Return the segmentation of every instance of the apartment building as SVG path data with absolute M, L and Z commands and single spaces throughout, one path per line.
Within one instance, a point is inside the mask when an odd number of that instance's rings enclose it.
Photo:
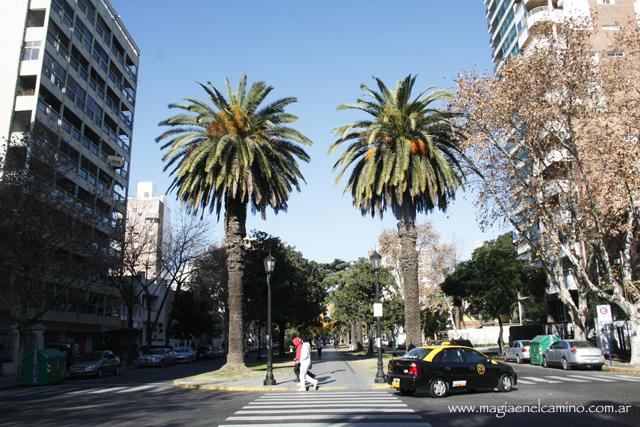
M 531 29 L 540 22 L 560 23 L 571 18 L 584 19 L 590 21 L 594 30 L 592 38 L 593 51 L 601 55 L 617 56 L 623 54 L 616 50 L 612 37 L 624 24 L 640 25 L 640 0 L 485 0 L 490 41 L 490 45 L 493 51 L 492 60 L 497 74 L 506 60 L 526 50 L 532 41 Z M 557 323 L 569 322 L 569 317 L 565 307 L 557 298 L 558 289 L 550 284 L 547 290 L 548 322 Z M 514 241 L 518 255 L 523 259 L 530 259 L 530 248 L 525 239 L 514 233 Z M 567 289 L 577 292 L 577 282 L 573 273 L 569 268 L 564 271 L 564 284 Z M 533 238 L 541 231 L 537 225 L 528 230 Z M 516 212 L 514 216 L 523 218 L 527 216 L 522 212 Z M 556 156 L 561 161 L 564 157 Z M 514 143 L 513 150 L 518 145 Z
M 531 41 L 530 32 L 531 28 L 540 22 L 561 22 L 568 18 L 582 18 L 593 19 L 595 32 L 594 41 L 594 50 L 606 49 L 610 42 L 609 35 L 611 31 L 616 31 L 620 26 L 632 20 L 640 23 L 640 0 L 484 0 L 487 12 L 488 30 L 490 37 L 490 45 L 493 51 L 492 61 L 498 71 L 505 60 L 524 50 Z
M 163 246 L 168 243 L 171 236 L 171 225 L 170 210 L 164 196 L 156 196 L 156 190 L 153 182 L 137 182 L 136 197 L 129 197 L 127 204 L 127 216 L 129 224 L 138 230 L 137 240 L 148 242 L 148 254 L 140 260 L 139 271 L 144 273 L 147 278 L 155 278 L 161 276 L 161 261 Z
M 91 231 L 97 243 L 106 250 L 116 247 L 124 237 L 123 226 L 128 188 L 131 142 L 138 73 L 139 50 L 117 13 L 107 0 L 12 0 L 0 2 L 0 53 L 3 65 L 0 69 L 0 151 L 9 154 L 14 150 L 25 150 L 23 136 L 32 131 L 36 144 L 40 138 L 55 159 L 55 186 L 61 200 L 95 218 Z M 49 311 L 42 320 L 43 342 L 72 342 L 88 351 L 105 331 L 121 327 L 119 297 L 106 285 L 92 284 L 75 294 L 73 303 L 63 304 L 65 311 Z
M 134 325 L 142 331 L 143 343 L 149 327 L 153 328 L 152 334 L 152 345 L 159 345 L 164 344 L 168 311 L 173 302 L 173 292 L 168 289 L 162 273 L 162 262 L 163 250 L 170 241 L 171 237 L 171 222 L 170 211 L 165 196 L 157 196 L 156 188 L 154 182 L 137 182 L 136 197 L 129 197 L 127 204 L 127 232 L 132 234 L 128 238 L 131 245 L 135 246 L 142 251 L 137 267 L 140 279 L 140 284 L 146 286 L 146 293 L 141 287 L 141 308 L 135 312 L 140 314 L 139 318 L 134 318 Z M 154 328 L 153 321 L 157 315 L 160 320 Z M 151 325 L 148 317 L 151 313 Z

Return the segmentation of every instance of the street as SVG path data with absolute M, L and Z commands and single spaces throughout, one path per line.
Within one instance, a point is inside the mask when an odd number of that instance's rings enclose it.
M 526 365 L 514 365 L 521 379 L 512 393 L 483 392 L 455 394 L 443 399 L 434 399 L 418 394 L 412 397 L 400 396 L 392 391 L 348 388 L 344 391 L 329 391 L 250 393 L 183 389 L 171 386 L 171 380 L 219 368 L 221 361 L 208 361 L 165 368 L 134 369 L 123 372 L 120 376 L 97 379 L 68 380 L 60 386 L 9 389 L 0 392 L 1 426 L 66 426 L 70 425 L 191 426 L 244 426 L 248 425 L 321 426 L 337 425 L 354 426 L 473 426 L 510 425 L 527 426 L 553 425 L 592 426 L 636 425 L 640 407 L 640 377 L 615 373 L 580 370 L 570 371 Z M 614 405 L 617 412 L 621 404 L 628 413 L 594 414 L 569 412 L 548 414 L 510 413 L 509 405 L 539 405 Z M 323 373 L 323 362 L 330 360 L 335 363 L 337 359 L 332 350 L 327 350 L 322 361 L 314 361 L 314 370 L 324 384 L 333 382 L 330 372 Z M 478 411 L 481 405 L 495 405 L 483 413 L 458 413 L 471 410 L 474 404 Z M 351 369 L 350 363 L 344 361 L 344 370 Z M 453 407 L 465 404 L 465 408 Z

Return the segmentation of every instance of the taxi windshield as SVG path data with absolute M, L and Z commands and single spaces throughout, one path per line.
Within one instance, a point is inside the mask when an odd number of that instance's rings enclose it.
M 402 356 L 402 359 L 418 360 L 422 360 L 423 359 L 432 351 L 432 349 L 422 348 L 414 348 Z

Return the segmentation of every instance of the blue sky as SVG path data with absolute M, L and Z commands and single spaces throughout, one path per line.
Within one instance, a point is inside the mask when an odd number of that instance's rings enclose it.
M 289 110 L 301 119 L 294 125 L 315 142 L 309 150 L 312 160 L 302 168 L 308 184 L 291 196 L 288 212 L 269 213 L 266 222 L 258 216 L 249 216 L 247 230 L 258 229 L 278 236 L 301 251 L 308 258 L 323 262 L 338 258 L 349 260 L 366 255 L 384 229 L 395 228 L 395 220 L 389 212 L 383 219 L 364 217 L 353 207 L 349 194 L 343 196 L 343 185 L 334 185 L 335 174 L 330 170 L 338 155 L 327 156 L 327 148 L 335 139 L 330 130 L 359 116 L 351 112 L 337 112 L 335 107 L 341 103 L 354 101 L 360 94 L 359 84 L 371 83 L 373 74 L 391 85 L 409 73 L 418 74 L 417 89 L 430 87 L 451 88 L 456 74 L 463 70 L 491 71 L 489 42 L 484 7 L 481 1 L 457 0 L 438 1 L 434 0 L 397 1 L 365 0 L 304 2 L 247 0 L 240 2 L 197 0 L 154 0 L 110 0 L 142 51 L 133 140 L 130 192 L 135 192 L 135 181 L 155 181 L 160 192 L 166 191 L 170 180 L 162 170 L 161 152 L 154 141 L 161 131 L 157 124 L 171 114 L 166 105 L 187 96 L 206 99 L 195 81 L 209 81 L 222 88 L 227 75 L 235 85 L 241 73 L 247 73 L 249 81 L 262 80 L 275 87 L 270 99 L 294 95 L 300 101 Z M 458 194 L 458 199 L 445 213 L 428 214 L 445 241 L 455 241 L 462 260 L 482 241 L 495 237 L 497 230 L 482 234 L 477 224 L 473 193 L 468 192 Z M 212 217 L 212 240 L 222 241 L 223 224 Z M 173 213 L 178 209 L 174 194 L 169 196 Z

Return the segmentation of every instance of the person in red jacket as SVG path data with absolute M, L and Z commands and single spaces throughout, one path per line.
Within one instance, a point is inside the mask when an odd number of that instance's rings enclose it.
M 294 337 L 292 341 L 295 347 L 295 356 L 294 360 L 295 364 L 294 366 L 295 382 L 299 382 L 300 364 L 300 358 L 302 347 L 302 342 L 298 337 Z

